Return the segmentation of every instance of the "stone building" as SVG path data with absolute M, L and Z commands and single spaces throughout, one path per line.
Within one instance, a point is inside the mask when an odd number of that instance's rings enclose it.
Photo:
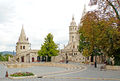
M 68 60 L 74 62 L 85 62 L 85 57 L 78 51 L 79 41 L 80 39 L 79 38 L 80 36 L 78 32 L 79 29 L 82 24 L 81 22 L 77 25 L 75 21 L 74 17 L 73 15 L 72 20 L 70 23 L 69 30 L 69 39 L 68 44 L 63 48 L 65 49 L 61 49 L 60 52 L 59 56 L 56 57 L 56 61 L 60 61 L 65 60 L 63 61 Z M 86 8 L 84 5 L 83 13 L 82 14 L 82 18 L 86 13 Z M 66 58 L 67 56 L 67 60 Z
M 77 25 L 75 21 L 74 17 L 73 15 L 72 20 L 70 23 L 69 30 L 69 39 L 68 44 L 63 48 L 65 49 L 61 49 L 58 56 L 52 57 L 51 60 L 53 62 L 58 62 L 68 60 L 74 62 L 81 62 L 81 63 L 86 61 L 87 60 L 89 62 L 93 62 L 95 61 L 95 57 L 91 56 L 87 57 L 87 58 L 82 55 L 83 54 L 78 51 L 79 42 L 80 38 L 79 40 L 80 34 L 78 32 L 79 29 L 82 24 L 81 22 Z M 10 61 L 19 62 L 29 62 L 27 63 L 34 62 L 45 61 L 46 59 L 46 57 L 39 57 L 38 54 L 38 50 L 32 50 L 31 48 L 31 44 L 30 44 L 28 39 L 25 34 L 23 27 L 22 28 L 21 32 L 18 42 L 16 44 L 16 56 L 14 56 L 14 57 L 10 59 Z M 103 56 L 97 56 L 97 60 L 100 64 L 102 61 L 102 59 L 100 59 L 105 57 Z M 83 11 L 82 18 L 86 13 L 86 9 L 84 5 L 84 9 Z
M 78 62 L 82 63 L 87 62 L 95 62 L 95 57 L 95 56 L 84 57 L 82 54 L 82 53 L 79 52 L 78 49 L 80 37 L 80 34 L 78 32 L 80 28 L 82 25 L 81 21 L 80 22 L 78 25 L 76 23 L 74 17 L 72 17 L 72 21 L 70 22 L 69 31 L 69 39 L 68 44 L 63 48 L 65 49 L 61 49 L 60 52 L 59 56 L 56 57 L 54 61 L 58 61 L 56 62 L 62 61 L 66 61 L 66 60 L 74 62 Z M 96 57 L 97 58 L 97 62 L 100 63 L 104 62 L 105 58 L 105 56 L 103 55 L 99 56 Z M 84 4 L 84 7 L 81 20 L 84 17 L 87 12 L 86 13 L 86 8 Z
M 81 23 L 77 26 L 76 22 L 75 21 L 74 17 L 72 17 L 72 20 L 69 27 L 69 39 L 68 43 L 65 47 L 65 48 L 60 50 L 59 55 L 55 57 L 52 57 L 51 61 L 56 62 L 60 62 L 58 61 L 65 60 L 66 58 L 66 56 L 68 56 L 68 60 L 75 62 L 83 62 L 85 61 L 85 57 L 83 56 L 82 55 L 78 50 L 79 40 L 79 35 L 78 31 L 81 24 Z M 44 59 L 43 57 L 39 57 L 38 54 L 38 50 L 32 50 L 31 48 L 31 44 L 30 44 L 28 39 L 25 34 L 23 27 L 22 28 L 21 33 L 17 43 L 16 44 L 16 57 L 15 55 L 12 59 L 11 57 L 11 61 L 20 62 L 35 62 L 40 61 Z M 85 10 L 84 8 L 83 15 L 85 14 Z
M 80 41 L 79 36 L 80 36 L 78 32 L 79 28 L 79 25 L 78 27 L 75 21 L 73 16 L 72 19 L 72 20 L 69 27 L 69 39 L 68 44 L 63 48 L 65 49 L 61 49 L 60 52 L 59 56 L 56 57 L 56 61 L 60 61 L 64 60 L 65 62 L 67 56 L 67 60 L 74 62 L 84 62 L 85 61 L 85 57 L 78 51 L 79 39 Z
M 31 48 L 31 44 L 30 44 L 28 39 L 25 34 L 23 27 L 22 28 L 21 33 L 17 43 L 16 44 L 16 56 L 14 56 L 14 57 L 10 59 L 10 61 L 19 62 L 35 62 L 40 61 L 40 57 L 38 55 L 38 50 L 32 50 Z

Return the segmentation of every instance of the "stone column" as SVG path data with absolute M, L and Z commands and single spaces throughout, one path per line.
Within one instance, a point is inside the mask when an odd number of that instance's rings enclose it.
M 29 59 L 31 64 L 32 60 L 32 57 L 30 53 L 30 58 Z
M 24 57 L 24 63 L 28 62 L 26 60 L 26 54 Z
M 19 57 L 19 62 L 21 62 L 21 57 Z
M 34 61 L 37 62 L 37 56 L 35 54 L 34 59 Z

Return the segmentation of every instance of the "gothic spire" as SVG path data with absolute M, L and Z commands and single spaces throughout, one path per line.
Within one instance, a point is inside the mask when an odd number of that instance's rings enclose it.
M 81 25 L 82 27 L 82 22 L 81 21 L 83 17 L 84 17 L 87 12 L 86 8 L 86 4 L 84 4 L 84 8 L 82 14 L 80 21 L 79 25 L 78 23 L 78 29 L 79 29 Z
M 82 18 L 86 13 L 86 4 L 84 4 L 84 8 L 82 14 Z
M 71 21 L 70 26 L 77 26 L 75 20 L 74 21 L 74 16 L 72 16 L 72 23 Z
M 27 39 L 25 34 L 23 24 L 22 26 L 21 33 L 19 39 L 18 43 L 19 42 L 27 42 Z
M 74 14 L 72 17 L 72 20 L 74 20 Z

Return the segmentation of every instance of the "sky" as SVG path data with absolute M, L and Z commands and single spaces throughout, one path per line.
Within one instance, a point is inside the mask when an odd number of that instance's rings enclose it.
M 67 44 L 69 39 L 69 27 L 70 23 L 72 20 L 72 16 L 74 15 L 75 20 L 77 24 L 77 26 L 80 22 L 80 21 L 84 6 L 85 3 L 87 7 L 87 10 L 91 10 L 92 8 L 93 7 L 89 7 L 88 4 L 89 0 L 0 0 L 0 51 L 15 51 L 16 44 L 20 35 L 21 30 L 23 24 L 26 35 L 29 39 L 29 41 L 31 44 L 31 48 L 34 49 L 40 49 L 41 45 L 44 41 L 44 38 L 48 35 L 46 34 L 51 33 L 53 34 L 55 43 L 58 44 L 60 49 L 64 47 L 63 46 Z

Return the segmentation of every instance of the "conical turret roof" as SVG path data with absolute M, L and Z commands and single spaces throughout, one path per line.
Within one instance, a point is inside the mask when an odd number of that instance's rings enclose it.
M 28 42 L 28 39 L 26 37 L 23 26 L 22 27 L 21 32 L 18 42 Z
M 70 26 L 77 26 L 75 20 L 74 21 L 74 16 L 72 16 L 72 23 L 71 21 Z

